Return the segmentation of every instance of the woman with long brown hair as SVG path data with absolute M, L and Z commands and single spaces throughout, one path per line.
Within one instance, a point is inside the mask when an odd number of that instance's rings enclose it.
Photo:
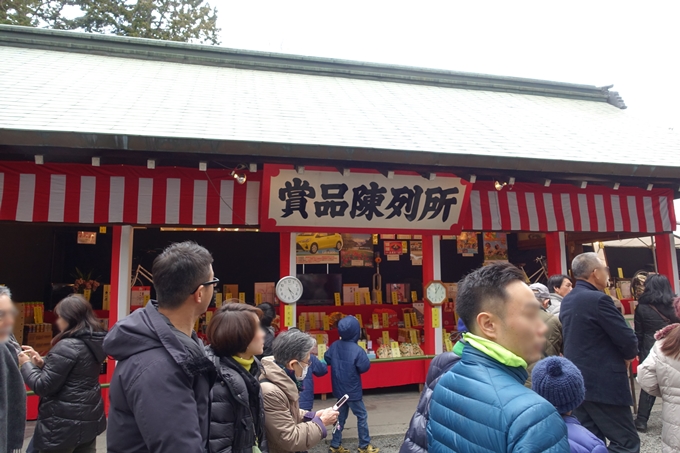
M 662 418 L 663 426 L 662 431 L 663 453 L 680 452 L 680 324 L 669 325 L 656 333 L 655 338 L 657 340 L 648 356 L 638 369 L 637 379 L 642 389 L 652 396 L 661 397 L 663 402 L 662 411 Z M 680 298 L 675 298 L 674 305 L 676 316 L 680 318 Z
M 26 384 L 41 398 L 33 442 L 36 449 L 41 452 L 78 453 L 96 453 L 96 437 L 107 428 L 99 380 L 101 365 L 105 358 L 102 345 L 106 332 L 96 317 L 89 303 L 81 295 L 71 295 L 59 302 L 55 308 L 56 322 L 60 332 L 52 341 L 52 348 L 44 359 L 29 346 L 23 346 L 25 354 L 20 355 L 20 368 Z

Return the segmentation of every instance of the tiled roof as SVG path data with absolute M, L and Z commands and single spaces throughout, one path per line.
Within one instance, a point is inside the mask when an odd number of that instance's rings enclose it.
M 321 75 L 303 71 L 266 70 L 203 64 L 193 64 L 19 46 L 0 40 L 0 145 L 3 129 L 178 138 L 332 146 L 452 154 L 651 166 L 680 167 L 680 133 L 646 122 L 606 101 L 616 94 L 594 87 L 542 82 L 567 94 L 581 89 L 590 100 L 529 94 L 522 88 L 499 91 L 453 87 L 435 83 L 411 83 L 328 73 Z M 499 87 L 510 79 L 497 79 Z

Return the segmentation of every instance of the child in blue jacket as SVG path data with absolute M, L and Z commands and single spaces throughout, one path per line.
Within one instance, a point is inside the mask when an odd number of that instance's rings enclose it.
M 324 361 L 320 360 L 313 353 L 310 357 L 309 371 L 302 382 L 303 389 L 300 393 L 299 400 L 299 407 L 307 411 L 312 411 L 314 402 L 314 385 L 313 376 L 321 377 L 326 375 L 328 372 L 328 368 Z
M 562 357 L 554 356 L 543 359 L 536 364 L 532 373 L 532 389 L 553 405 L 562 416 L 567 426 L 571 453 L 608 453 L 605 443 L 580 424 L 578 420 L 572 414 L 573 410 L 582 404 L 585 398 L 585 389 L 583 377 L 578 368 L 571 361 Z
M 350 451 L 342 446 L 342 430 L 349 414 L 350 409 L 357 418 L 359 439 L 359 453 L 378 453 L 379 449 L 370 444 L 367 413 L 363 400 L 361 375 L 370 369 L 370 361 L 366 353 L 357 343 L 360 336 L 360 325 L 357 319 L 351 315 L 339 321 L 338 326 L 340 340 L 333 343 L 325 354 L 325 361 L 331 368 L 332 387 L 334 396 L 337 400 L 347 393 L 349 400 L 339 410 L 338 426 L 333 435 L 330 447 L 330 453 L 350 453 Z

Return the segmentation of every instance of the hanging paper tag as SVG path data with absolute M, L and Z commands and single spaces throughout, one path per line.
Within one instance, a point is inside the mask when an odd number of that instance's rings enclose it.
M 417 315 L 414 311 L 413 313 L 410 313 L 411 319 L 411 325 L 413 326 L 417 326 L 419 325 L 417 317 Z
M 412 344 L 418 344 L 419 342 L 418 343 L 417 331 L 415 330 L 410 330 L 409 333 L 410 339 Z
M 387 313 L 383 313 L 382 316 L 382 323 L 384 328 L 389 328 L 390 326 L 389 318 L 389 314 Z
M 365 292 L 364 295 L 364 301 L 365 305 L 371 305 L 370 293 L 369 292 Z
M 215 304 L 217 308 L 221 307 L 223 303 L 222 294 L 222 293 L 217 292 L 215 298 Z
M 392 341 L 390 344 L 392 352 L 392 357 L 395 358 L 399 358 L 402 356 L 401 355 L 399 347 L 399 343 L 395 341 Z
M 607 295 L 611 297 L 611 292 L 609 287 L 605 287 L 604 290 L 604 291 Z
M 256 305 L 258 305 L 259 306 L 262 302 L 262 294 L 260 293 L 256 293 Z
M 294 313 L 293 306 L 291 305 L 286 304 L 284 308 L 284 326 L 287 327 L 294 327 Z
M 412 303 L 416 303 L 418 299 L 417 292 L 415 291 L 411 291 L 411 295 Z
M 245 303 L 245 299 L 246 297 L 245 292 L 239 292 L 238 294 L 239 302 L 241 303 Z
M 391 294 L 391 296 L 392 304 L 397 305 L 398 305 L 399 301 L 398 298 L 398 294 L 396 291 L 392 291 Z
M 449 337 L 445 339 L 445 343 L 446 351 L 448 352 L 452 352 L 453 350 L 453 344 Z
M 617 298 L 620 300 L 624 299 L 623 298 L 622 294 L 621 289 L 617 287 L 616 290 Z
M 377 290 L 376 292 L 376 296 L 377 304 L 378 304 L 382 305 L 383 303 L 382 291 L 381 290 Z
M 623 269 L 619 267 L 618 270 L 618 275 L 620 279 L 624 278 Z
M 358 341 L 358 345 L 363 349 L 364 349 L 365 352 L 367 348 L 366 341 L 361 340 L 363 341 Z
M 372 319 L 373 329 L 378 329 L 380 328 L 379 315 L 374 313 L 372 316 Z
M 304 314 L 300 314 L 298 318 L 298 323 L 297 327 L 302 331 L 306 331 L 306 322 Z
M 410 313 L 404 313 L 404 327 L 407 328 L 411 328 L 411 320 Z
M 211 311 L 207 311 L 206 314 L 206 323 L 209 323 L 211 321 L 213 314 L 213 312 Z
M 227 301 L 231 302 L 231 300 L 233 297 L 232 293 L 225 293 L 225 301 Z
M 364 326 L 363 324 L 362 315 L 360 314 L 359 314 L 355 315 L 355 316 L 359 322 L 361 328 L 365 327 Z
M 358 291 L 354 293 L 354 299 L 355 305 L 361 305 L 360 293 Z
M 329 331 L 330 329 L 330 320 L 328 315 L 324 315 L 323 320 L 323 326 L 325 331 Z
M 319 360 L 324 360 L 324 357 L 327 350 L 327 345 L 322 343 L 320 344 L 318 344 L 317 347 L 318 352 L 317 352 Z
M 390 340 L 389 333 L 388 331 L 383 331 L 382 334 L 382 339 L 383 345 L 388 345 L 390 344 Z
M 341 306 L 341 297 L 340 293 L 336 293 L 338 292 L 334 293 L 334 298 L 336 307 L 337 306 Z
M 325 335 L 321 334 L 317 334 L 316 337 L 317 345 L 319 344 L 323 344 L 325 340 Z
M 432 327 L 435 328 L 439 328 L 440 326 L 440 315 L 439 308 L 437 307 L 432 307 Z

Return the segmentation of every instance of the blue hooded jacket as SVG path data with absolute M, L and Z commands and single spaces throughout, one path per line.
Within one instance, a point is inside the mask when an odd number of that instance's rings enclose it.
M 462 356 L 449 372 L 443 375 L 435 388 L 430 405 L 430 417 L 428 427 L 428 453 L 447 453 L 451 452 L 482 453 L 495 452 L 499 453 L 530 452 L 568 453 L 570 449 L 565 422 L 552 405 L 540 396 L 524 386 L 527 376 L 526 368 L 507 366 L 469 345 L 465 345 Z
M 300 408 L 308 411 L 312 411 L 314 400 L 314 385 L 313 376 L 321 377 L 326 375 L 328 372 L 328 368 L 326 364 L 320 360 L 314 355 L 310 355 L 310 369 L 303 382 L 303 389 L 300 393 L 299 400 L 299 404 Z
M 333 395 L 337 400 L 345 394 L 349 395 L 349 401 L 359 401 L 363 398 L 361 375 L 370 369 L 370 361 L 365 351 L 357 343 L 359 339 L 361 330 L 358 320 L 352 316 L 348 316 L 339 321 L 338 326 L 340 340 L 333 343 L 325 354 L 325 361 L 331 368 Z

